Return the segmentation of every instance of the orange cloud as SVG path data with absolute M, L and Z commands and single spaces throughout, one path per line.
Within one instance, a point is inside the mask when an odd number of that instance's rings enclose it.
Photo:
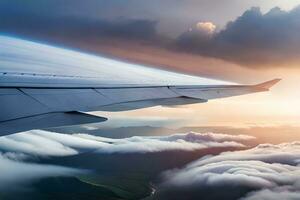
M 199 22 L 198 24 L 197 22 L 196 28 L 201 31 L 210 35 L 214 33 L 216 29 L 216 25 L 215 25 L 211 22 Z

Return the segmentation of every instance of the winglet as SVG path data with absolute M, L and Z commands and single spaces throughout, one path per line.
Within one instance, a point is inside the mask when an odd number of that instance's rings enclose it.
M 280 81 L 282 80 L 280 79 L 274 79 L 260 84 L 255 85 L 255 87 L 256 87 L 268 90 L 269 89 Z

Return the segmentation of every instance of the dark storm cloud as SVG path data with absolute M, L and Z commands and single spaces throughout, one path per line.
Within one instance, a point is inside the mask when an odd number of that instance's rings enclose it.
M 218 32 L 212 33 L 210 37 L 205 37 L 202 32 L 196 29 L 188 31 L 180 36 L 177 41 L 177 47 L 182 51 L 186 51 L 228 60 L 239 64 L 253 67 L 277 65 L 294 65 L 299 62 L 300 50 L 300 20 L 300 6 L 288 12 L 283 11 L 279 8 L 275 8 L 263 15 L 259 8 L 254 7 L 246 12 L 234 21 L 228 23 L 225 29 Z
M 172 35 L 178 35 L 192 24 L 196 22 L 200 19 L 210 19 L 219 24 L 223 24 L 233 17 L 241 13 L 241 10 L 245 10 L 245 3 L 241 3 L 234 1 L 221 2 L 217 0 L 163 0 L 165 1 L 157 0 L 148 1 L 146 0 L 85 0 L 86 1 L 78 0 L 44 0 L 40 1 L 28 0 L 1 0 L 0 5 L 0 13 L 11 13 L 11 15 L 22 20 L 19 14 L 30 14 L 37 17 L 42 16 L 55 17 L 75 17 L 87 20 L 92 19 L 115 19 L 121 17 L 128 19 L 141 19 L 156 20 L 160 21 L 159 28 L 160 31 Z M 216 7 L 216 3 L 221 6 Z M 213 10 L 217 12 L 211 12 L 210 10 Z
M 154 21 L 143 19 L 117 19 L 109 21 L 105 20 L 85 19 L 73 17 L 45 16 L 40 14 L 28 13 L 19 13 L 15 15 L 4 12 L 0 14 L 0 32 L 11 34 L 23 35 L 31 37 L 35 37 L 46 40 L 59 38 L 76 43 L 76 40 L 97 39 L 109 37 L 109 38 L 114 37 L 125 39 L 144 40 L 150 41 L 156 39 L 156 21 Z
M 74 42 L 77 40 L 81 40 L 94 38 L 95 39 L 103 37 L 117 37 L 125 39 L 139 39 L 151 40 L 155 38 L 156 30 L 156 21 L 147 19 L 131 19 L 124 17 L 112 18 L 114 19 L 96 18 L 92 17 L 88 10 L 83 11 L 76 14 L 71 14 L 80 9 L 80 5 L 85 6 L 81 3 L 75 4 L 71 1 L 67 1 L 63 4 L 59 1 L 42 1 L 38 2 L 29 0 L 27 2 L 14 0 L 16 1 L 4 1 L 0 3 L 0 32 L 4 33 L 21 35 L 43 39 L 51 39 L 60 38 L 64 40 L 70 40 Z M 100 12 L 107 7 L 105 1 L 101 1 L 94 6 L 99 8 L 99 12 Z M 93 8 L 92 3 L 89 7 Z M 85 16 L 80 15 L 84 12 Z
M 181 52 L 221 59 L 254 68 L 269 66 L 294 66 L 299 62 L 300 42 L 299 32 L 300 28 L 300 8 L 296 8 L 290 11 L 285 11 L 275 8 L 264 14 L 257 8 L 250 9 L 235 20 L 231 22 L 223 29 L 217 29 L 210 32 L 200 27 L 191 29 L 183 33 L 176 40 L 170 37 L 173 33 L 173 27 L 184 25 L 186 30 L 192 23 L 183 20 L 175 19 L 173 11 L 161 15 L 157 14 L 157 7 L 167 8 L 169 4 L 171 11 L 175 5 L 183 9 L 187 7 L 188 1 L 180 2 L 168 1 L 160 4 L 137 1 L 93 1 L 73 3 L 67 0 L 63 5 L 57 1 L 21 1 L 15 0 L 13 1 L 0 1 L 0 32 L 17 34 L 65 44 L 93 51 L 105 52 L 109 46 L 127 49 L 130 44 L 138 43 L 141 48 L 149 48 L 144 42 L 154 45 L 159 49 L 163 49 L 175 54 Z M 197 8 L 198 3 L 192 2 Z M 169 19 L 168 24 L 163 20 Z M 205 1 L 206 4 L 215 4 Z M 101 45 L 103 42 L 107 46 Z M 195 17 L 193 23 L 196 23 Z
M 188 165 L 184 168 L 180 170 L 173 170 L 165 173 L 165 182 L 162 184 L 161 191 L 157 193 L 159 198 L 174 199 L 196 199 L 200 198 L 207 199 L 218 199 L 222 198 L 231 199 L 237 199 L 242 198 L 243 200 L 264 199 L 298 199 L 300 196 L 299 178 L 300 150 L 300 144 L 296 142 L 276 145 L 267 144 L 261 145 L 249 150 L 222 153 L 216 156 L 205 157 Z

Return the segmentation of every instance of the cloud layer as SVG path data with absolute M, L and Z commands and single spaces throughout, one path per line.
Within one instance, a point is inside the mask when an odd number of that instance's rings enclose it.
M 27 132 L 6 136 L 0 138 L 0 145 L 1 149 L 10 152 L 18 152 L 32 155 L 51 156 L 60 156 L 75 155 L 83 151 L 93 151 L 101 153 L 146 153 L 166 151 L 174 151 L 178 150 L 185 151 L 191 151 L 214 147 L 231 147 L 240 148 L 244 147 L 246 143 L 256 138 L 250 136 L 242 135 L 232 135 L 209 133 L 195 133 L 193 132 L 185 134 L 177 134 L 168 136 L 146 137 L 135 137 L 120 139 L 114 139 L 106 138 L 84 134 L 79 134 L 69 135 L 52 132 L 38 130 L 36 131 Z
M 220 148 L 234 150 L 216 155 L 207 155 L 181 169 L 173 169 L 163 173 L 162 180 L 157 186 L 157 191 L 154 196 L 160 199 L 195 199 L 199 198 L 212 199 L 218 199 L 222 198 L 247 200 L 260 199 L 298 199 L 300 194 L 300 143 L 298 142 L 275 145 L 269 144 L 262 144 L 247 150 L 240 150 L 246 148 L 248 144 L 253 144 L 254 137 L 243 135 L 233 135 L 209 133 L 198 133 L 192 132 L 184 134 L 178 134 L 163 136 L 134 137 L 121 139 L 114 139 L 85 134 L 77 134 L 69 135 L 46 131 L 37 130 L 1 137 L 0 142 L 1 149 L 0 160 L 1 164 L 0 185 L 0 190 L 7 190 L 6 185 L 10 183 L 19 186 L 44 177 L 63 176 L 74 176 L 86 172 L 81 169 L 75 169 L 67 167 L 34 163 L 36 159 L 48 157 L 69 157 L 70 161 L 77 158 L 71 156 L 86 153 L 92 153 L 95 159 L 99 155 L 133 154 L 160 153 L 173 151 L 190 152 Z M 73 166 L 70 162 L 68 166 Z
M 91 150 L 103 147 L 105 143 L 95 141 L 81 138 L 70 135 L 44 131 L 32 131 L 30 132 L 25 132 L 12 135 L 6 136 L 0 138 L 0 148 L 5 151 L 23 153 L 31 155 L 57 156 L 62 156 L 73 155 L 77 154 L 82 150 Z
M 65 167 L 50 165 L 45 165 L 23 162 L 24 156 L 23 154 L 18 154 L 12 153 L 4 154 L 0 153 L 0 192 L 5 192 L 13 190 L 16 190 L 24 184 L 29 184 L 30 182 L 41 178 L 53 176 L 73 176 L 82 173 L 83 171 L 76 169 Z
M 244 148 L 246 144 L 254 139 L 253 137 L 242 135 L 233 136 L 224 134 L 204 133 L 205 134 L 197 133 L 177 134 L 168 136 L 146 137 L 135 137 L 120 139 L 113 139 L 85 134 L 76 134 L 70 135 L 40 130 L 36 130 L 7 136 L 0 137 L 0 191 L 8 190 L 7 185 L 12 184 L 19 186 L 30 183 L 35 180 L 46 177 L 61 176 L 74 176 L 77 174 L 84 173 L 85 169 L 75 169 L 67 167 L 42 164 L 38 161 L 43 158 L 56 157 L 64 157 L 78 155 L 82 153 L 107 154 L 122 154 L 131 153 L 129 154 L 153 153 L 171 151 L 190 151 L 203 150 L 211 148 L 230 148 L 237 149 Z
M 293 143 L 286 143 L 278 145 L 264 144 L 248 150 L 222 153 L 216 156 L 208 156 L 192 163 L 180 170 L 167 171 L 165 175 L 165 180 L 162 185 L 162 189 L 159 195 L 164 196 L 170 196 L 174 199 L 179 199 L 188 193 L 187 199 L 192 199 L 198 197 L 209 199 L 217 199 L 223 196 L 229 199 L 235 199 L 239 198 L 244 199 L 296 199 L 300 198 L 300 166 L 300 143 L 295 142 Z M 213 193 L 218 191 L 218 194 Z

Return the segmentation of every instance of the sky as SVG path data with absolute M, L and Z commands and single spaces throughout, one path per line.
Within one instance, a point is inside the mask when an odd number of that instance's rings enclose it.
M 146 186 L 151 189 L 149 195 L 155 199 L 239 199 L 243 200 L 272 199 L 300 199 L 300 185 L 299 181 L 300 151 L 299 135 L 300 125 L 300 94 L 299 90 L 300 76 L 300 0 L 106 0 L 0 0 L 0 35 L 12 36 L 116 59 L 132 63 L 215 79 L 246 84 L 255 84 L 276 78 L 283 79 L 268 92 L 214 100 L 201 104 L 190 105 L 173 108 L 157 107 L 125 112 L 92 112 L 110 119 L 103 123 L 45 130 L 36 130 L 0 137 L 0 199 L 18 199 L 19 197 L 31 199 L 52 199 L 82 197 L 106 194 L 120 195 L 117 199 L 124 199 L 129 196 L 133 199 L 140 199 L 146 196 L 130 196 L 136 191 L 140 193 L 139 187 Z M 95 199 L 111 199 L 106 196 L 95 196 Z M 132 184 L 138 177 L 140 182 Z
M 247 84 L 259 83 L 274 78 L 282 78 L 281 82 L 273 88 L 270 93 L 258 94 L 212 101 L 207 104 L 190 106 L 178 109 L 157 108 L 117 114 L 123 116 L 144 116 L 174 118 L 174 113 L 183 121 L 188 121 L 187 125 L 197 125 L 202 124 L 219 125 L 276 124 L 296 124 L 300 121 L 298 84 L 300 71 L 299 66 L 300 39 L 298 34 L 300 30 L 300 15 L 299 0 L 260 0 L 256 1 L 248 0 L 243 1 L 233 0 L 220 1 L 210 0 L 169 0 L 163 1 L 117 0 L 107 1 L 101 0 L 75 1 L 65 0 L 63 4 L 59 1 L 3 0 L 0 4 L 0 32 L 21 37 L 76 49 L 136 63 L 195 75 Z M 103 113 L 114 117 L 115 114 Z M 231 112 L 230 118 L 226 115 Z

